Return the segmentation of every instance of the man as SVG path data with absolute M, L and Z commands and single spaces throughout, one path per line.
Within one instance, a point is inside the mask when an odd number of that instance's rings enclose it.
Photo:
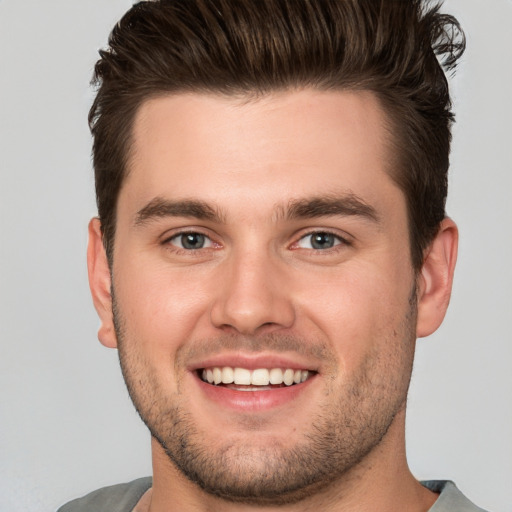
M 90 114 L 99 218 L 91 220 L 88 256 L 91 291 L 101 322 L 99 338 L 104 345 L 119 349 L 121 367 L 133 402 L 152 435 L 153 477 L 104 489 L 62 507 L 61 511 L 280 510 L 479 511 L 449 482 L 418 482 L 408 469 L 405 453 L 405 407 L 416 339 L 433 333 L 442 322 L 449 300 L 457 250 L 457 226 L 444 212 L 452 116 L 446 79 L 437 58 L 451 69 L 464 48 L 464 40 L 456 21 L 428 2 L 381 0 L 162 0 L 135 4 L 116 27 L 94 73 L 99 89 Z

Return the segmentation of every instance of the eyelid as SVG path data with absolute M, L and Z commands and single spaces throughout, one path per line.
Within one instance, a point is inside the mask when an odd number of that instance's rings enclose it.
M 178 251 L 182 250 L 188 252 L 196 252 L 202 249 L 219 248 L 223 245 L 215 240 L 215 236 L 212 236 L 209 230 L 200 227 L 189 226 L 182 228 L 176 228 L 166 231 L 161 237 L 160 245 L 171 245 Z M 301 231 L 298 236 L 294 237 L 295 241 L 288 247 L 291 249 L 301 249 L 298 245 L 300 241 L 315 234 L 329 234 L 336 238 L 338 242 L 331 248 L 321 250 L 312 248 L 308 250 L 316 252 L 328 252 L 335 249 L 339 246 L 349 246 L 353 245 L 351 238 L 348 234 L 342 234 L 337 230 L 329 228 L 322 228 L 311 228 Z M 204 236 L 209 242 L 209 246 L 194 250 L 182 248 L 170 242 L 174 239 L 187 234 L 198 234 Z
M 312 248 L 303 248 L 317 252 L 327 252 L 330 250 L 335 250 L 339 246 L 351 246 L 352 244 L 349 236 L 340 234 L 337 230 L 326 228 L 311 228 L 306 231 L 302 232 L 290 246 L 291 249 L 300 249 L 299 242 L 304 239 L 315 234 L 327 234 L 331 235 L 336 238 L 338 242 L 333 247 L 326 249 L 321 250 Z
M 180 233 L 170 238 L 168 243 L 171 243 L 181 249 L 189 251 L 195 251 L 209 248 L 213 246 L 213 242 L 208 236 L 201 233 L 192 233 Z M 204 245 L 196 249 L 187 248 L 183 246 L 181 239 L 185 236 L 190 234 L 197 235 L 201 236 L 204 241 Z M 171 241 L 175 240 L 175 239 L 180 241 L 179 244 Z
M 219 247 L 220 245 L 211 235 L 208 231 L 202 228 L 191 226 L 192 227 L 181 228 L 177 228 L 170 230 L 166 231 L 161 237 L 160 245 L 169 245 L 173 246 L 177 250 L 183 250 L 187 252 L 193 252 L 193 250 L 180 247 L 172 243 L 171 241 L 176 238 L 189 234 L 197 234 L 205 237 L 210 243 L 209 247 L 204 247 L 200 249 L 197 249 L 194 251 L 198 251 L 202 249 L 209 249 L 212 247 Z

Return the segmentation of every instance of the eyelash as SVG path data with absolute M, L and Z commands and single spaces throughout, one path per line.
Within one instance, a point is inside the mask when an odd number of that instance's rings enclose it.
M 172 247 L 172 251 L 178 254 L 188 254 L 186 255 L 196 254 L 203 249 L 210 249 L 216 246 L 220 247 L 220 244 L 216 244 L 211 237 L 204 233 L 199 230 L 186 230 L 175 233 L 171 236 L 166 238 L 162 241 L 162 245 Z M 211 246 L 207 247 L 203 247 L 196 249 L 187 249 L 183 247 L 179 247 L 173 244 L 172 240 L 181 238 L 187 235 L 198 235 L 203 237 L 210 242 Z
M 162 241 L 162 245 L 172 247 L 172 251 L 178 254 L 186 254 L 188 255 L 197 254 L 204 249 L 214 249 L 222 246 L 217 243 L 209 236 L 199 230 L 187 230 L 176 233 Z M 316 254 L 329 253 L 339 250 L 339 248 L 343 247 L 352 246 L 351 242 L 344 237 L 327 229 L 318 229 L 304 233 L 294 242 L 288 247 L 293 250 L 300 249 L 300 242 L 315 235 L 326 235 L 334 237 L 334 245 L 325 249 L 302 248 Z M 208 247 L 202 247 L 195 249 L 188 249 L 183 247 L 179 247 L 173 244 L 171 241 L 187 235 L 198 235 L 203 237 L 211 243 Z
M 292 244 L 291 248 L 296 249 L 300 249 L 299 244 L 300 242 L 309 237 L 313 237 L 315 235 L 325 235 L 332 236 L 335 240 L 333 246 L 325 249 L 305 248 L 302 249 L 308 250 L 316 254 L 326 253 L 330 253 L 334 251 L 337 251 L 343 247 L 351 246 L 351 243 L 344 237 L 338 234 L 327 229 L 316 229 L 303 234 L 297 241 Z

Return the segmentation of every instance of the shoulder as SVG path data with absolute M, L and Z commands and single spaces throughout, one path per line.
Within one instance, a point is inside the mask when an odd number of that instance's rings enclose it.
M 151 487 L 152 483 L 151 477 L 146 477 L 127 483 L 120 484 L 102 488 L 88 494 L 83 497 L 71 501 L 59 508 L 57 512 L 89 512 L 93 510 L 96 512 L 131 512 L 143 494 Z
M 478 507 L 474 504 L 466 497 L 462 493 L 452 481 L 442 481 L 432 480 L 430 481 L 421 481 L 422 485 L 435 492 L 440 493 L 439 497 L 429 512 L 486 512 L 485 510 Z

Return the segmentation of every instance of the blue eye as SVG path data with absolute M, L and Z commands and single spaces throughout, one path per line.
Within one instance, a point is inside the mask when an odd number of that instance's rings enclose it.
M 191 232 L 187 233 L 182 233 L 175 236 L 168 241 L 173 245 L 179 248 L 187 250 L 196 250 L 201 249 L 212 246 L 211 240 L 206 236 L 200 233 Z
M 298 245 L 301 248 L 319 250 L 324 250 L 333 248 L 333 247 L 342 243 L 342 240 L 337 236 L 331 233 L 327 232 L 315 232 L 307 235 L 303 237 L 299 240 Z

